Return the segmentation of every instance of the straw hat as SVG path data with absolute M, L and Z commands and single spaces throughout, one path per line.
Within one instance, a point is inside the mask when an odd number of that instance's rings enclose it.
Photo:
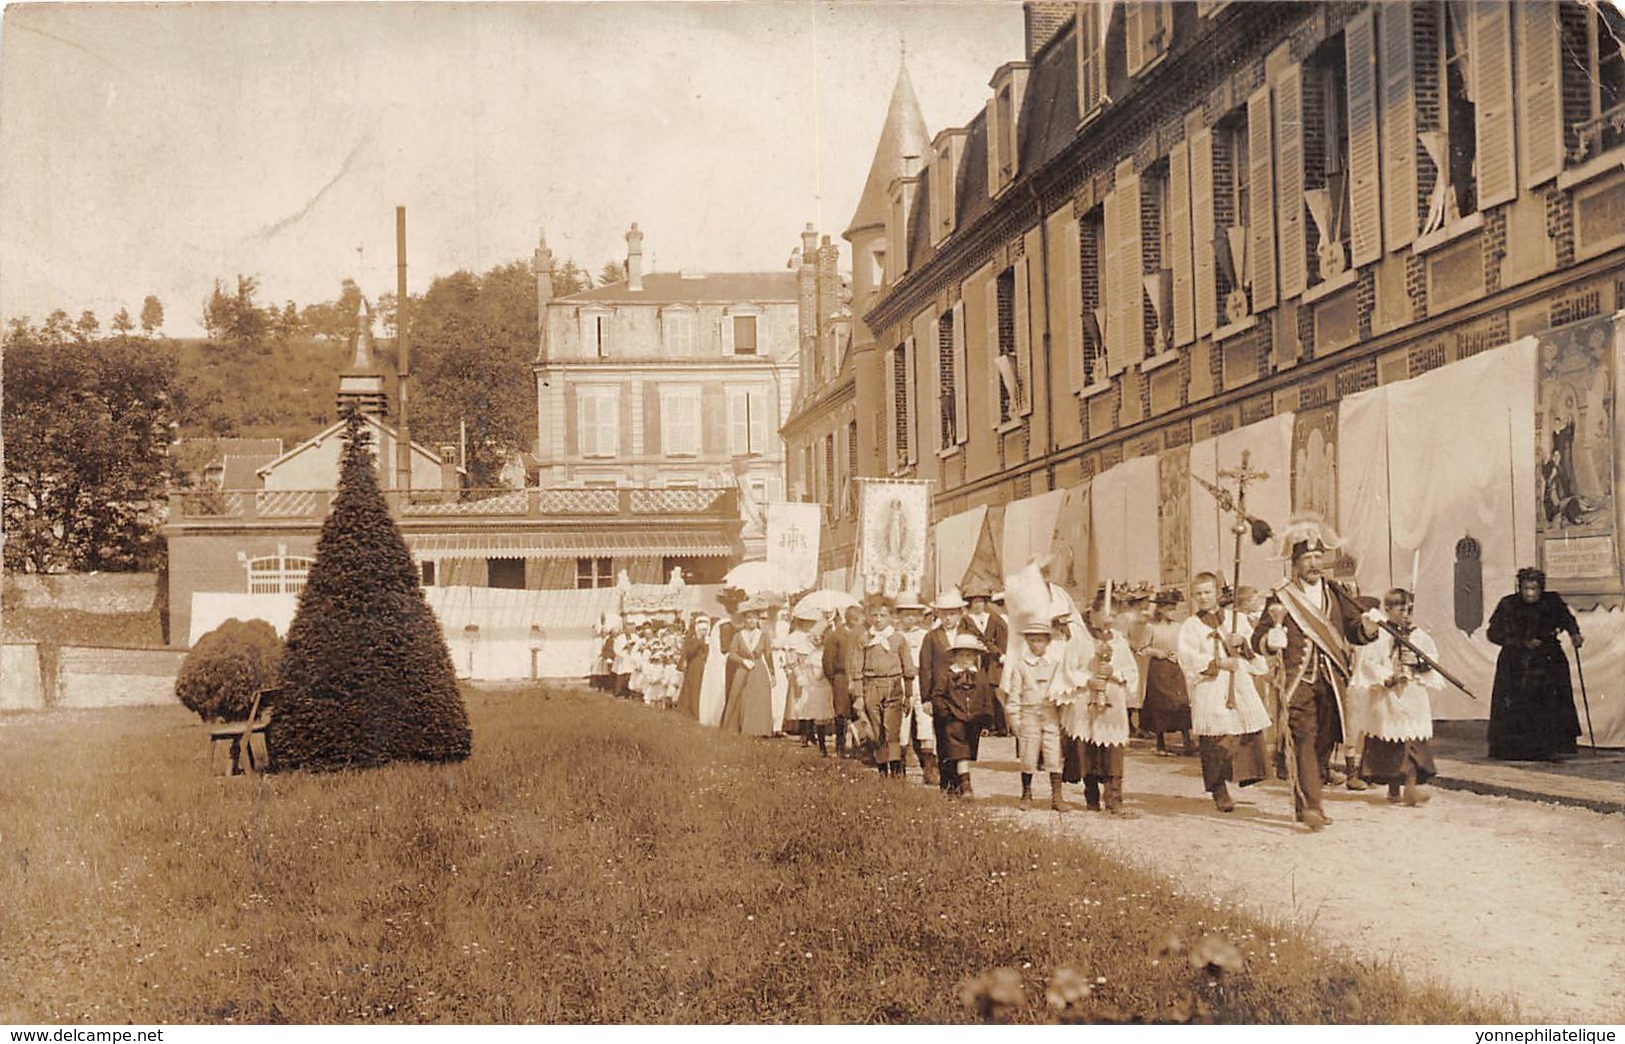
M 950 587 L 938 594 L 931 607 L 938 611 L 945 611 L 960 610 L 967 607 L 967 603 L 956 587 Z
M 1021 633 L 1024 635 L 1032 635 L 1041 634 L 1047 636 L 1053 636 L 1053 631 L 1049 622 L 1041 620 L 1035 620 L 1026 624 L 1023 628 Z
M 956 651 L 965 650 L 974 651 L 979 653 L 987 651 L 985 645 L 975 636 L 967 632 L 960 632 L 954 639 L 951 646 L 951 650 Z
M 913 592 L 902 592 L 897 597 L 893 607 L 895 611 L 900 612 L 909 611 L 922 612 L 927 608 L 920 600 L 920 596 Z

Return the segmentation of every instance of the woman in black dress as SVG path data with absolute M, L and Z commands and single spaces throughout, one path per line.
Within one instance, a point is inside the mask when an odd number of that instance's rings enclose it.
M 1577 622 L 1559 594 L 1545 590 L 1545 573 L 1526 567 L 1517 573 L 1518 592 L 1502 599 L 1492 615 L 1487 634 L 1489 641 L 1500 646 L 1492 699 L 1488 734 L 1489 757 L 1498 759 L 1556 761 L 1576 751 L 1576 739 L 1581 732 L 1574 700 L 1568 660 L 1558 638 L 1559 632 L 1567 631 L 1577 651 L 1584 644 Z

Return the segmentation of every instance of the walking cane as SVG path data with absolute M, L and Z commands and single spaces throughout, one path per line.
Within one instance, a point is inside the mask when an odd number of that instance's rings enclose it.
M 1587 730 L 1594 756 L 1598 756 L 1598 750 L 1590 714 L 1588 697 L 1584 677 L 1580 646 L 1574 644 L 1575 664 L 1580 684 L 1582 699 L 1582 703 L 1585 713 Z M 1570 638 L 1571 644 L 1573 644 L 1573 636 L 1571 633 Z

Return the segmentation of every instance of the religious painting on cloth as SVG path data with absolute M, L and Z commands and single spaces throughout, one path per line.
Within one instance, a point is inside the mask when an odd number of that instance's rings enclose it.
M 865 594 L 882 594 L 891 597 L 903 591 L 920 591 L 927 564 L 927 542 L 930 526 L 930 484 L 921 481 L 861 479 L 858 558 L 858 568 Z
M 1160 582 L 1165 585 L 1186 586 L 1192 572 L 1190 550 L 1191 527 L 1190 512 L 1191 508 L 1190 449 L 1186 446 L 1158 453 L 1158 522 Z
M 1537 486 L 1536 536 L 1539 559 L 1551 582 L 1566 591 L 1600 594 L 1622 593 L 1617 550 L 1614 474 L 1616 333 L 1611 317 L 1599 317 L 1547 331 L 1538 337 L 1536 416 L 1535 422 Z

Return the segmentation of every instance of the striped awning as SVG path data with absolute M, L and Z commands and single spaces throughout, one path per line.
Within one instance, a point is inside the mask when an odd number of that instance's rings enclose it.
M 477 533 L 443 534 L 406 534 L 406 541 L 415 558 L 420 561 L 472 558 L 567 558 L 613 556 L 733 557 L 739 552 L 727 540 L 712 533 L 666 532 L 661 534 L 579 531 L 563 532 L 481 534 Z

